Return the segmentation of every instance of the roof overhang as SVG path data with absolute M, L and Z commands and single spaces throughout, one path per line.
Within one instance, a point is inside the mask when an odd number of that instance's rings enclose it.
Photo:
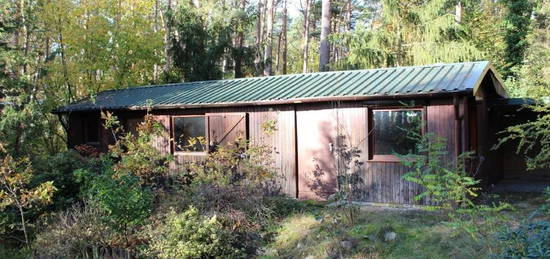
M 504 85 L 503 81 L 498 73 L 491 63 L 489 62 L 475 84 L 474 83 L 473 94 L 476 98 L 478 97 L 482 97 L 481 86 L 482 88 L 482 82 L 485 78 L 486 76 L 490 76 L 491 81 L 495 91 L 500 97 L 504 98 L 508 98 L 508 95 L 504 87 Z
M 329 97 L 304 98 L 285 100 L 277 100 L 246 102 L 218 103 L 210 104 L 177 105 L 153 105 L 149 107 L 137 106 L 124 107 L 120 106 L 106 106 L 89 109 L 83 109 L 66 111 L 58 109 L 51 112 L 55 114 L 75 112 L 86 112 L 104 110 L 116 110 L 139 111 L 144 111 L 148 109 L 155 110 L 184 109 L 218 108 L 231 107 L 243 107 L 277 105 L 285 105 L 306 103 L 337 102 L 367 101 L 370 100 L 384 100 L 407 99 L 425 99 L 449 97 L 460 95 L 471 95 L 473 90 L 469 90 L 444 92 L 424 93 L 411 94 L 389 95 L 363 96 L 351 96 Z

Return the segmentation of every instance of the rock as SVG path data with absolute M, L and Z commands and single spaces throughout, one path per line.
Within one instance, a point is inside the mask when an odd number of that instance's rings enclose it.
M 369 235 L 365 235 L 363 238 L 373 242 L 377 241 L 377 236 L 373 234 Z
M 298 249 L 302 248 L 302 243 L 298 243 L 296 247 Z
M 309 256 L 305 257 L 305 259 L 315 259 L 315 256 L 311 255 L 307 255 Z
M 516 204 L 516 207 L 523 209 L 529 208 L 530 206 L 528 203 L 524 202 L 520 202 Z
M 340 242 L 341 245 L 344 250 L 349 251 L 353 248 L 353 246 L 352 242 L 347 240 L 344 240 Z
M 397 234 L 395 232 L 391 231 L 390 232 L 386 232 L 384 235 L 384 241 L 388 242 L 392 242 L 396 240 L 397 236 Z

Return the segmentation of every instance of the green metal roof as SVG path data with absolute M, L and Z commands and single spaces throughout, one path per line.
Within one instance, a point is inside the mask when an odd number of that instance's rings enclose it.
M 65 112 L 82 110 L 115 109 L 145 109 L 149 103 L 153 109 L 223 106 L 231 106 L 321 101 L 334 100 L 354 100 L 370 98 L 393 96 L 417 96 L 437 94 L 476 91 L 482 79 L 491 68 L 490 63 L 486 61 L 474 62 L 405 67 L 362 70 L 313 73 L 223 80 L 192 82 L 150 86 L 135 87 L 119 90 L 112 90 L 100 92 L 93 100 L 89 99 L 80 101 L 58 108 L 55 112 Z

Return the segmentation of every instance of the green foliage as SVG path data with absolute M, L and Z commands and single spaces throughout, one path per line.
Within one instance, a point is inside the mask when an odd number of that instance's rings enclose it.
M 83 169 L 79 169 L 74 172 L 78 182 L 83 185 L 82 195 L 92 203 L 105 211 L 103 219 L 110 227 L 119 231 L 128 231 L 132 227 L 144 224 L 146 219 L 150 215 L 153 196 L 151 191 L 147 188 L 141 186 L 140 179 L 136 176 L 128 174 L 115 176 L 115 172 L 111 170 L 107 170 L 101 174 L 96 174 Z
M 541 168 L 550 168 L 550 106 L 546 105 L 547 106 L 532 106 L 529 108 L 538 113 L 539 114 L 536 120 L 517 125 L 514 125 L 509 127 L 501 133 L 503 136 L 492 150 L 497 150 L 502 144 L 509 142 L 517 142 L 517 148 L 516 152 L 519 154 L 524 154 L 526 159 L 527 169 L 530 170 Z
M 252 144 L 244 138 L 240 138 L 229 145 L 219 145 L 214 152 L 209 152 L 205 160 L 197 163 L 190 163 L 186 165 L 187 169 L 195 176 L 195 183 L 204 184 L 213 184 L 219 186 L 226 186 L 247 185 L 251 187 L 258 186 L 275 177 L 275 170 L 271 156 L 273 151 L 269 146 Z
M 243 253 L 238 249 L 234 248 L 233 244 L 239 241 L 232 233 L 224 228 L 222 223 L 215 215 L 210 217 L 200 215 L 196 208 L 191 207 L 182 213 L 176 213 L 172 211 L 167 217 L 166 224 L 159 228 L 152 231 L 151 236 L 152 241 L 150 246 L 151 252 L 154 256 L 161 258 L 235 258 L 244 257 Z
M 498 235 L 498 239 L 504 247 L 502 252 L 493 256 L 493 258 L 545 258 L 550 257 L 550 221 L 539 221 L 520 225 L 518 228 L 509 230 Z
M 28 247 L 29 241 L 27 230 L 27 224 L 25 216 L 25 211 L 33 206 L 43 204 L 51 203 L 53 194 L 56 190 L 52 181 L 44 182 L 33 188 L 29 187 L 33 172 L 31 165 L 27 159 L 16 160 L 8 154 L 4 157 L 0 163 L 0 212 L 10 206 L 14 206 L 18 211 L 21 224 L 21 230 L 24 235 L 24 242 Z
M 183 4 L 178 8 L 174 14 L 168 12 L 168 18 L 170 22 L 170 26 L 176 30 L 179 36 L 172 39 L 171 46 L 171 50 L 173 53 L 174 65 L 178 70 L 185 81 L 196 81 L 218 79 L 222 79 L 222 72 L 218 64 L 225 52 L 225 49 L 229 47 L 231 43 L 231 33 L 233 29 L 229 21 L 225 20 L 224 17 L 208 17 L 201 14 L 200 10 L 188 5 Z
M 507 77 L 513 75 L 513 67 L 521 65 L 524 59 L 526 50 L 529 44 L 527 37 L 530 31 L 531 19 L 533 8 L 534 6 L 532 1 L 526 1 L 507 0 L 503 1 L 508 10 L 504 19 L 505 32 L 506 52 L 505 61 L 507 65 L 506 69 L 504 71 L 504 75 Z
M 498 253 L 492 255 L 492 258 L 545 258 L 550 257 L 550 222 L 545 218 L 536 218 L 541 212 L 546 213 L 546 217 L 550 215 L 549 207 L 550 195 L 550 187 L 545 190 L 546 203 L 536 210 L 517 227 L 510 227 L 503 231 L 498 233 L 496 237 L 499 242 L 500 249 Z
M 51 181 L 57 189 L 56 195 L 54 196 L 52 205 L 54 210 L 61 210 L 71 206 L 71 204 L 77 201 L 77 196 L 80 190 L 80 186 L 76 181 L 73 172 L 78 169 L 87 168 L 98 165 L 90 161 L 83 157 L 74 150 L 69 150 L 49 157 L 39 165 L 35 166 L 37 172 L 33 177 L 31 182 L 33 185 L 37 185 L 43 182 Z
M 445 209 L 456 209 L 462 206 L 473 206 L 472 198 L 476 197 L 479 188 L 474 187 L 480 182 L 468 174 L 465 167 L 466 161 L 471 153 L 463 153 L 458 157 L 456 162 L 447 161 L 447 144 L 445 138 L 436 137 L 433 133 L 421 134 L 414 132 L 410 132 L 410 137 L 414 139 L 417 143 L 417 153 L 402 155 L 398 155 L 402 164 L 412 169 L 402 177 L 406 180 L 420 185 L 425 188 L 425 191 L 415 197 L 416 201 L 424 198 L 428 198 L 438 207 Z
M 452 7 L 447 0 L 433 0 L 420 2 L 410 1 L 384 0 L 382 6 L 380 25 L 374 29 L 359 25 L 353 32 L 336 35 L 334 40 L 349 48 L 349 54 L 345 62 L 360 68 L 371 68 L 412 65 L 421 65 L 442 62 L 454 62 L 481 59 L 484 55 L 483 50 L 478 49 L 467 29 L 460 23 L 456 23 L 454 14 L 449 11 Z
M 545 0 L 543 1 L 536 1 L 535 4 L 530 26 L 530 32 L 521 43 L 522 47 L 517 49 L 518 52 L 522 52 L 525 57 L 520 63 L 509 69 L 511 75 L 506 82 L 507 90 L 512 97 L 525 97 L 538 99 L 546 96 L 550 96 L 550 63 L 547 61 L 550 60 L 550 25 L 548 22 L 550 15 L 550 1 Z M 526 5 L 525 1 L 507 1 L 511 5 Z M 526 30 L 521 29 L 516 33 L 523 34 Z M 518 56 L 510 58 L 518 59 Z
M 167 176 L 169 169 L 169 163 L 173 160 L 171 155 L 167 154 L 163 154 L 152 145 L 155 139 L 161 137 L 167 137 L 163 126 L 154 120 L 152 116 L 148 114 L 144 117 L 144 121 L 138 125 L 136 135 L 129 132 L 124 132 L 117 117 L 108 112 L 102 114 L 102 119 L 104 119 L 104 125 L 108 131 L 109 129 L 116 140 L 114 144 L 109 146 L 109 155 L 118 159 L 118 161 L 114 166 L 115 177 L 129 175 L 138 176 L 142 184 L 149 185 L 158 185 L 161 179 Z

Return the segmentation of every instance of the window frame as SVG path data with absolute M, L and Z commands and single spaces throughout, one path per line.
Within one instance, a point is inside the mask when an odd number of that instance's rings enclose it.
M 206 155 L 208 152 L 209 147 L 208 146 L 209 141 L 208 137 L 209 125 L 209 120 L 208 120 L 206 115 L 202 114 L 197 114 L 199 115 L 178 115 L 170 116 L 170 124 L 171 148 L 172 154 L 177 155 Z M 206 146 L 204 151 L 180 151 L 176 150 L 176 146 L 175 127 L 175 119 L 180 118 L 198 118 L 196 117 L 203 118 L 205 122 L 205 128 L 204 135 L 206 142 Z
M 368 145 L 368 162 L 386 162 L 399 163 L 400 159 L 394 155 L 375 155 L 374 152 L 374 111 L 420 111 L 421 113 L 422 121 L 425 122 L 427 121 L 427 107 L 425 106 L 404 107 L 400 106 L 387 106 L 389 107 L 384 107 L 368 108 L 368 123 L 367 127 Z M 427 123 L 423 123 L 421 127 L 421 134 L 424 135 L 426 134 Z

